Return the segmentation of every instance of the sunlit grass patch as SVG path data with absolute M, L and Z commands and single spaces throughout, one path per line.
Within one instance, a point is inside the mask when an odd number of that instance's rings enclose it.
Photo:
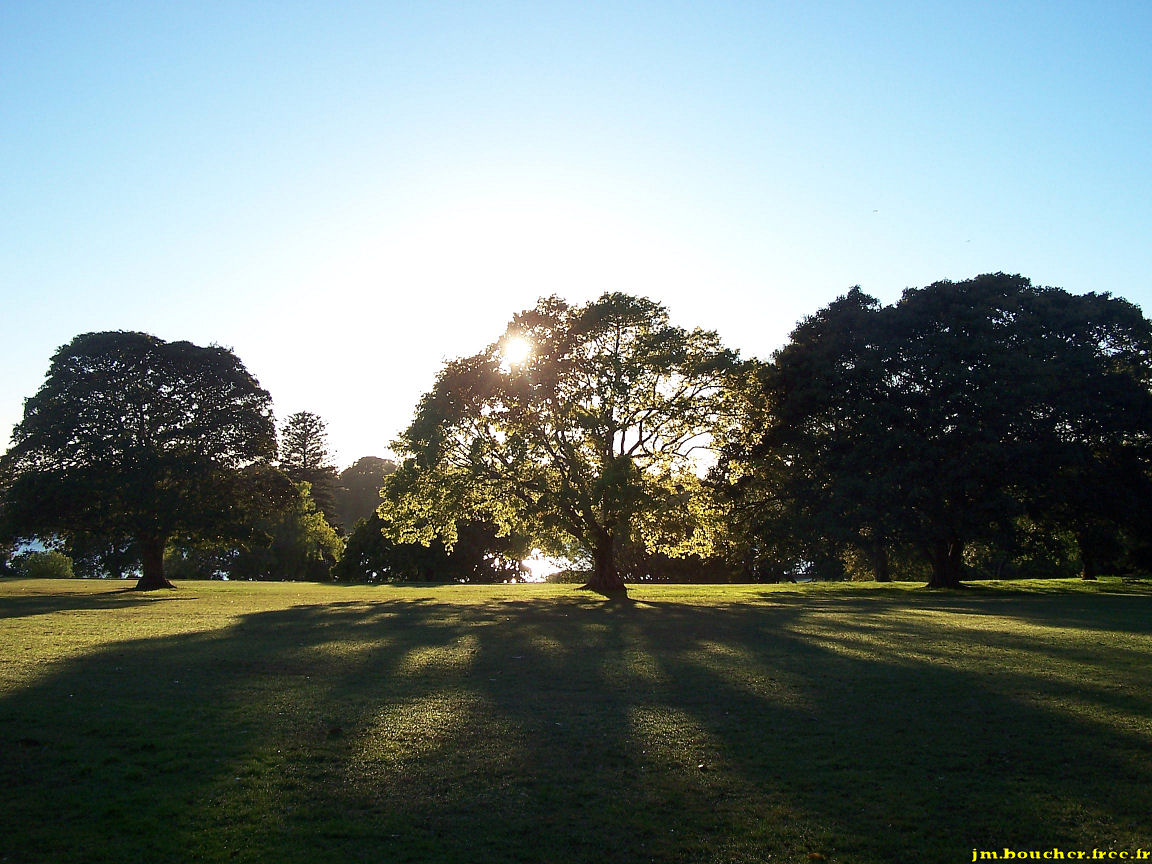
M 395 668 L 395 674 L 414 676 L 444 674 L 466 674 L 473 663 L 479 651 L 479 641 L 475 634 L 468 634 L 448 644 L 422 646 L 410 649 L 401 657 Z
M 397 702 L 389 706 L 370 722 L 353 743 L 359 766 L 379 764 L 401 772 L 408 762 L 431 758 L 446 761 L 456 756 L 457 744 L 468 737 L 471 731 L 483 727 L 484 702 L 477 694 L 464 692 L 446 693 L 438 691 L 421 697 Z

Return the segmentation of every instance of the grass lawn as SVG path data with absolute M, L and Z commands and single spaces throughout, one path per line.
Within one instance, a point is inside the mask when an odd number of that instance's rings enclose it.
M 971 862 L 976 850 L 1152 850 L 1152 584 L 991 583 L 963 592 L 930 592 L 909 585 L 713 586 L 633 587 L 626 603 L 560 586 L 341 587 L 300 584 L 184 583 L 179 590 L 139 595 L 116 583 L 0 580 L 0 862 L 498 862 Z

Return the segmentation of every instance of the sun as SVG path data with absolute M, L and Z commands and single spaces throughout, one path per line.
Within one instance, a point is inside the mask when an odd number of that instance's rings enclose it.
M 532 343 L 527 339 L 521 336 L 509 336 L 502 342 L 501 353 L 506 363 L 512 366 L 517 366 L 522 364 L 528 359 L 532 352 Z

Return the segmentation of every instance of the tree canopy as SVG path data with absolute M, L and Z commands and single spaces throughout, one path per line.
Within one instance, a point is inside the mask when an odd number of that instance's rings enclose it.
M 291 484 L 269 467 L 277 452 L 270 396 L 230 350 L 217 346 L 200 347 L 187 342 L 167 342 L 137 331 L 81 334 L 55 352 L 43 387 L 25 403 L 24 420 L 14 429 L 12 446 L 3 458 L 3 515 L 8 532 L 22 536 L 87 532 L 113 541 L 134 540 L 142 564 L 141 590 L 169 586 L 162 567 L 165 545 L 173 536 L 228 537 L 244 533 L 254 512 L 291 494 Z
M 760 535 L 773 543 L 784 538 L 812 562 L 829 549 L 854 549 L 868 559 L 877 577 L 887 578 L 889 553 L 901 546 L 914 547 L 931 567 L 933 586 L 954 586 L 960 582 L 966 549 L 975 542 L 1003 546 L 1029 519 L 1074 532 L 1088 572 L 1101 522 L 1115 526 L 1122 516 L 1114 501 L 1132 502 L 1147 492 L 1152 428 L 1152 329 L 1134 305 L 1107 295 L 1072 295 L 1059 289 L 1037 287 L 1024 277 L 993 274 L 962 282 L 944 282 L 906 291 L 898 303 L 886 307 L 856 288 L 800 324 L 757 381 L 762 423 L 750 433 L 751 446 L 730 448 L 724 465 L 739 479 L 760 517 Z
M 623 589 L 617 558 L 620 542 L 637 534 L 651 547 L 674 553 L 700 552 L 708 544 L 706 521 L 694 509 L 703 454 L 710 449 L 721 415 L 725 385 L 737 361 L 714 333 L 671 326 L 665 307 L 650 300 L 622 294 L 608 294 L 579 307 L 552 296 L 514 317 L 501 338 L 476 355 L 448 362 L 431 391 L 420 402 L 413 423 L 394 447 L 406 460 L 386 482 L 384 513 L 398 540 L 428 542 L 436 536 L 454 542 L 457 522 L 473 518 L 530 535 L 543 548 L 575 542 L 592 556 L 595 570 L 588 586 L 607 591 Z
M 381 503 L 380 491 L 387 475 L 393 473 L 397 467 L 393 461 L 375 456 L 364 456 L 338 474 L 335 497 L 339 525 L 349 536 L 357 523 L 372 516 Z

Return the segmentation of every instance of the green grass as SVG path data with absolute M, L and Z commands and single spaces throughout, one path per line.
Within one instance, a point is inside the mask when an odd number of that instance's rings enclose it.
M 521 862 L 969 862 L 974 849 L 1150 849 L 1152 841 L 1152 587 L 1145 583 L 990 583 L 962 592 L 930 592 L 909 585 L 713 586 L 633 587 L 626 603 L 561 586 L 343 587 L 294 584 L 185 583 L 178 591 L 141 595 L 101 582 L 0 580 L 0 862 Z

